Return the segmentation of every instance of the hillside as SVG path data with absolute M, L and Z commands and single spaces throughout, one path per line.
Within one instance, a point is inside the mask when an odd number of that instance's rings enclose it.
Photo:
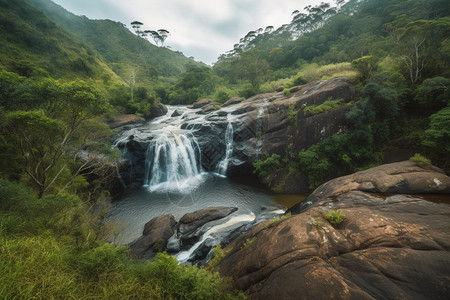
M 60 78 L 93 78 L 97 79 L 106 78 L 119 78 L 109 68 L 102 57 L 92 48 L 76 39 L 62 29 L 54 22 L 50 20 L 41 12 L 25 1 L 14 1 L 0 0 L 0 8 L 0 42 L 2 46 L 0 50 L 0 60 L 2 66 L 21 75 L 30 77 L 37 76 Z
M 126 65 L 138 65 L 144 68 L 143 73 L 149 73 L 153 72 L 155 67 L 158 74 L 164 76 L 177 76 L 186 71 L 186 64 L 198 64 L 186 57 L 182 53 L 173 51 L 163 47 L 158 47 L 130 32 L 123 23 L 107 20 L 91 20 L 83 16 L 77 16 L 69 12 L 60 6 L 48 0 L 29 0 L 34 6 L 40 9 L 52 20 L 82 41 L 90 45 L 103 56 L 108 63 L 116 72 L 121 73 Z

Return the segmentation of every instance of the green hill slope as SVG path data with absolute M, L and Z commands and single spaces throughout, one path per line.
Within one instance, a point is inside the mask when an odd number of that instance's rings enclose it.
M 79 78 L 109 78 L 115 78 L 119 80 L 106 64 L 103 59 L 94 49 L 79 41 L 59 27 L 56 23 L 50 20 L 41 12 L 25 1 L 21 0 L 14 1 L 0 0 L 0 63 L 8 70 L 26 76 L 39 76 L 70 79 Z
M 177 76 L 186 71 L 186 64 L 196 63 L 179 52 L 175 52 L 169 49 L 162 47 L 158 47 L 130 32 L 122 23 L 109 20 L 91 20 L 83 16 L 77 16 L 69 12 L 60 6 L 48 0 L 28 0 L 34 5 L 44 11 L 46 15 L 80 40 L 86 42 L 101 54 L 116 71 L 120 71 L 116 64 L 123 64 L 139 65 L 147 73 L 155 72 L 151 68 L 156 68 L 159 74 L 163 76 Z

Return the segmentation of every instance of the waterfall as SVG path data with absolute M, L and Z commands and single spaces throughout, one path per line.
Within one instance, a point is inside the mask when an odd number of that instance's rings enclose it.
M 261 134 L 262 136 L 261 127 L 261 120 L 264 113 L 265 108 L 267 107 L 269 103 L 269 99 L 266 98 L 259 108 L 256 120 L 256 137 L 257 139 L 255 151 L 257 160 L 259 158 L 259 154 L 261 150 L 262 146 L 262 141 Z
M 233 151 L 233 127 L 231 121 L 231 115 L 230 113 L 227 117 L 228 124 L 226 130 L 225 134 L 225 138 L 226 150 L 224 160 L 220 161 L 216 168 L 216 172 L 221 175 L 226 176 L 230 158 L 231 158 Z
M 201 151 L 197 142 L 192 134 L 180 134 L 172 133 L 170 134 L 160 135 L 151 141 L 148 147 L 146 155 L 144 184 L 152 191 L 173 191 L 182 192 L 186 189 L 194 187 L 192 180 L 202 173 L 201 162 Z

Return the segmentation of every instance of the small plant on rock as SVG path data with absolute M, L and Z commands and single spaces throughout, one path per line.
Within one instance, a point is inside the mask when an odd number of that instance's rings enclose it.
M 431 161 L 427 158 L 418 153 L 415 153 L 415 155 L 409 159 L 411 161 L 417 164 L 422 165 L 427 165 L 431 164 Z
M 322 222 L 320 221 L 314 221 L 313 224 L 315 227 L 322 227 Z
M 323 217 L 334 227 L 336 228 L 338 226 L 345 220 L 345 215 L 343 214 L 341 210 L 328 210 L 327 212 L 323 213 Z

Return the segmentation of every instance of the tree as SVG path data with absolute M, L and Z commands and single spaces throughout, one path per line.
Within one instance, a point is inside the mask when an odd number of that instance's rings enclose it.
M 6 113 L 5 120 L 1 130 L 4 145 L 15 158 L 22 163 L 24 172 L 38 191 L 39 198 L 57 184 L 63 176 L 69 176 L 66 186 L 74 182 L 75 178 L 88 168 L 88 163 L 75 168 L 75 163 L 80 157 L 81 150 L 86 150 L 87 145 L 102 141 L 97 135 L 94 142 L 89 137 L 101 131 L 105 133 L 104 128 L 92 126 L 86 130 L 86 125 L 91 117 L 107 109 L 107 105 L 97 91 L 89 84 L 82 81 L 66 82 L 51 80 L 45 80 L 38 86 L 40 94 L 45 97 L 34 103 L 36 110 L 28 111 L 15 111 Z M 93 160 L 86 153 L 84 162 Z
M 129 77 L 125 80 L 129 86 L 130 88 L 131 101 L 135 100 L 134 99 L 134 88 L 136 84 L 136 80 L 137 68 L 133 66 L 129 65 L 128 67 L 129 71 Z
M 168 30 L 164 29 L 160 29 L 158 30 L 157 31 L 157 32 L 159 36 L 159 38 L 161 42 L 161 46 L 165 45 L 164 44 L 164 42 L 170 34 Z
M 142 37 L 144 33 L 145 32 L 141 31 L 141 27 L 143 24 L 142 22 L 138 21 L 135 21 L 131 22 L 132 27 L 137 35 Z

